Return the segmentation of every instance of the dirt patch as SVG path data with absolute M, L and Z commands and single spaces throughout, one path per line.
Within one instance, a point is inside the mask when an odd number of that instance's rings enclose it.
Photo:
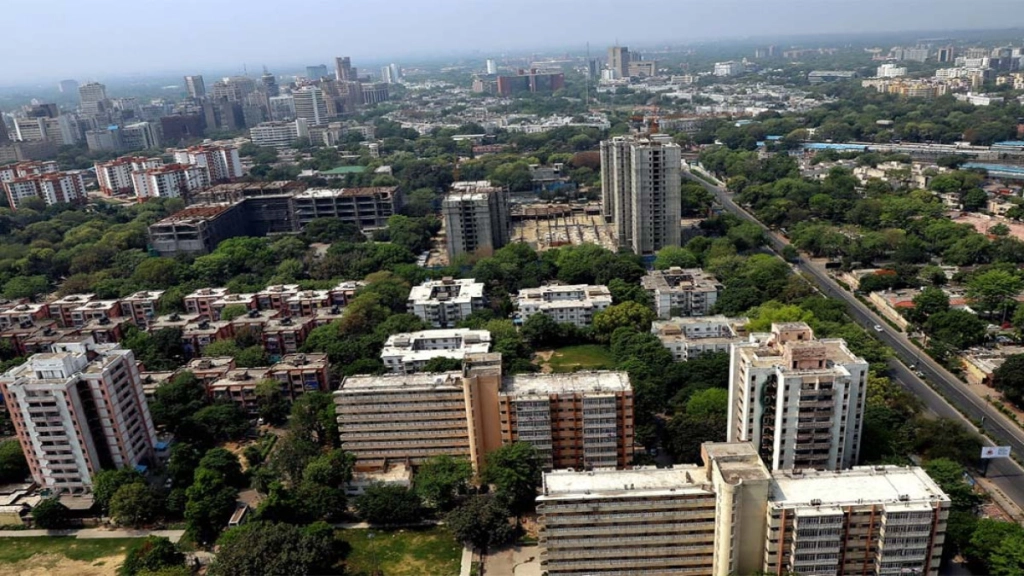
M 539 365 L 541 373 L 552 373 L 552 368 L 550 365 L 550 361 L 554 353 L 554 350 L 544 350 L 540 351 L 536 351 L 533 358 L 533 363 Z
M 30 558 L 13 564 L 7 564 L 3 566 L 3 574 L 11 576 L 115 576 L 118 568 L 125 557 L 118 555 L 100 558 L 90 561 L 76 561 L 57 554 L 36 554 Z

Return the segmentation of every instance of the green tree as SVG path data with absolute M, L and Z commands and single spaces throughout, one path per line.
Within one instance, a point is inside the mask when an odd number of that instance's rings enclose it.
M 941 288 L 933 287 L 926 287 L 918 294 L 913 299 L 914 307 L 907 313 L 913 322 L 923 323 L 934 314 L 944 312 L 949 310 L 949 297 Z
M 149 523 L 158 516 L 161 505 L 159 500 L 150 487 L 144 483 L 132 483 L 120 487 L 110 500 L 109 505 L 110 516 L 117 524 L 138 528 Z
M 0 443 L 0 484 L 13 483 L 22 481 L 29 475 L 29 468 L 19 440 L 6 440 Z
M 66 528 L 70 522 L 70 512 L 55 496 L 41 501 L 33 508 L 31 513 L 34 526 L 43 529 L 57 529 Z
M 333 449 L 310 460 L 304 469 L 302 476 L 304 482 L 309 482 L 341 489 L 351 480 L 355 463 L 355 456 L 340 449 Z
M 696 268 L 699 264 L 697 257 L 691 252 L 685 248 L 674 246 L 666 246 L 657 252 L 654 262 L 654 268 L 658 270 L 664 270 L 672 267 L 689 268 Z
M 253 522 L 227 530 L 218 541 L 218 551 L 216 559 L 210 568 L 210 576 L 249 576 L 255 574 L 271 574 L 279 576 L 303 576 L 307 574 L 324 574 L 333 572 L 332 567 L 340 555 L 331 526 L 321 523 L 300 527 L 283 523 Z
M 431 457 L 418 468 L 414 481 L 414 490 L 425 504 L 442 511 L 450 510 L 454 504 L 458 495 L 465 492 L 472 474 L 472 467 L 468 460 L 455 458 L 445 455 Z
M 267 423 L 274 425 L 283 423 L 287 418 L 290 407 L 281 390 L 281 383 L 274 379 L 264 379 L 257 383 L 254 391 L 256 396 L 257 402 L 258 414 Z
M 238 488 L 244 487 L 247 483 L 238 458 L 235 454 L 224 448 L 217 447 L 208 450 L 199 462 L 199 467 L 205 469 L 214 471 L 220 474 L 225 482 L 229 485 Z
M 105 512 L 109 510 L 109 505 L 113 497 L 122 487 L 133 484 L 145 484 L 145 479 L 140 473 L 132 468 L 100 470 L 93 478 L 93 494 L 95 503 Z
M 700 444 L 709 441 L 724 441 L 726 436 L 728 404 L 728 391 L 720 388 L 709 388 L 693 394 L 686 403 L 685 410 L 673 416 L 668 425 L 669 432 L 666 446 L 677 461 L 686 462 L 698 461 L 700 457 Z
M 335 447 L 338 443 L 337 422 L 335 412 L 335 406 L 331 394 L 323 392 L 304 393 L 292 405 L 290 424 L 290 429 L 296 433 L 312 439 L 322 447 Z
M 541 463 L 540 456 L 535 447 L 525 442 L 515 442 L 503 446 L 487 455 L 481 477 L 483 481 L 496 486 L 498 496 L 504 505 L 513 513 L 519 516 L 534 508 L 537 489 L 541 479 Z
M 451 511 L 445 517 L 445 526 L 457 540 L 478 550 L 485 551 L 492 547 L 501 546 L 511 541 L 515 535 L 515 527 L 509 522 L 510 512 L 498 498 L 492 495 L 478 495 L 472 497 L 464 503 Z
M 555 347 L 564 343 L 565 331 L 562 324 L 558 323 L 548 315 L 543 313 L 538 313 L 529 317 L 523 324 L 520 331 L 521 335 L 528 341 L 531 346 L 538 348 Z
M 992 576 L 1019 576 L 1024 575 L 1024 530 L 1016 530 L 1002 540 L 993 552 L 989 562 Z
M 958 349 L 963 349 L 979 344 L 985 340 L 986 334 L 986 324 L 975 315 L 967 311 L 956 309 L 951 309 L 946 311 L 933 314 L 925 324 L 925 329 L 930 338 L 935 339 Z
M 978 521 L 977 526 L 964 552 L 971 564 L 982 574 L 993 574 L 993 560 L 998 554 L 1003 542 L 1013 537 L 1019 537 L 1024 530 L 1019 524 L 988 518 L 983 518 Z
M 3 293 L 4 297 L 10 300 L 15 300 L 25 298 L 34 300 L 38 296 L 48 291 L 49 287 L 49 283 L 46 277 L 41 275 L 34 276 L 17 276 L 7 281 L 3 287 Z
M 968 297 L 976 301 L 990 314 L 1003 314 L 1004 318 L 1007 311 L 1007 304 L 1012 302 L 1013 298 L 1019 294 L 1024 286 L 1024 282 L 1015 274 L 1002 269 L 992 269 L 974 276 L 969 280 L 967 293 Z
M 166 568 L 184 566 L 185 557 L 168 538 L 153 536 L 148 536 L 137 542 L 130 548 L 122 565 L 118 570 L 118 576 L 139 576 L 140 574 L 156 572 Z
M 915 441 L 913 447 L 914 452 L 923 456 L 929 460 L 943 458 L 947 458 L 963 465 L 970 465 L 976 462 L 982 446 L 980 438 L 955 420 L 944 418 L 931 419 L 923 417 L 918 417 L 914 424 Z
M 1017 354 L 1008 357 L 993 373 L 993 385 L 1001 392 L 1008 401 L 1018 406 L 1024 406 L 1024 354 Z
M 230 304 L 221 309 L 220 314 L 220 319 L 223 321 L 231 321 L 235 319 L 246 315 L 249 311 L 248 307 L 243 304 Z
M 364 493 L 355 499 L 355 507 L 361 519 L 375 525 L 399 525 L 414 524 L 422 518 L 422 507 L 418 496 L 411 490 L 403 486 L 378 483 L 367 487 Z
M 156 424 L 165 427 L 175 434 L 183 424 L 189 421 L 190 417 L 204 407 L 207 400 L 205 386 L 190 372 L 186 371 L 178 374 L 155 390 L 154 399 L 150 404 L 150 410 Z
M 982 499 L 964 479 L 965 470 L 960 464 L 947 458 L 937 458 L 927 462 L 924 467 L 929 476 L 936 482 L 951 499 L 951 507 L 952 511 L 974 512 L 977 506 L 981 504 Z
M 221 473 L 200 467 L 196 470 L 194 483 L 186 490 L 187 501 L 185 507 L 186 533 L 194 540 L 201 545 L 212 543 L 226 524 L 236 506 L 237 490 L 226 483 Z
M 652 309 L 635 302 L 626 302 L 613 305 L 595 314 L 593 320 L 593 329 L 596 337 L 601 341 L 608 342 L 616 329 L 624 327 L 641 332 L 646 332 L 650 330 L 651 324 L 655 318 L 655 314 Z

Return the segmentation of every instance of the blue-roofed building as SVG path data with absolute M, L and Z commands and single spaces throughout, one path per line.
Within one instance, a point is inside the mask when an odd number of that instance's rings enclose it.
M 868 146 L 861 144 L 826 143 L 807 143 L 802 146 L 803 149 L 812 151 L 831 150 L 839 152 L 868 152 Z
M 996 142 L 992 146 L 992 148 L 1005 148 L 1024 149 L 1024 141 L 1016 140 L 1011 141 Z
M 965 163 L 961 168 L 965 170 L 985 170 L 990 177 L 1008 180 L 1024 180 L 1024 167 L 1021 166 L 985 163 L 975 163 Z

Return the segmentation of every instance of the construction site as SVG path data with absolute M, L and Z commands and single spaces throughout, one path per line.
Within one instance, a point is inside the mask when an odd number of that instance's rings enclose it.
M 613 251 L 617 250 L 617 241 L 613 224 L 606 223 L 601 213 L 600 203 L 588 203 L 584 204 L 528 204 L 514 205 L 511 212 L 513 241 L 528 243 L 538 251 L 544 251 L 562 246 L 588 243 L 596 244 Z

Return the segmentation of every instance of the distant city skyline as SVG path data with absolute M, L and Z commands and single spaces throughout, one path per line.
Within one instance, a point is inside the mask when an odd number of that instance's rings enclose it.
M 986 3 L 985 10 L 968 10 L 966 4 L 949 0 L 779 0 L 769 5 L 740 0 L 654 2 L 641 0 L 626 4 L 604 0 L 519 0 L 515 2 L 475 2 L 467 0 L 394 0 L 384 3 L 325 2 L 294 0 L 285 5 L 267 0 L 252 0 L 243 4 L 221 0 L 184 0 L 174 3 L 129 3 L 124 0 L 92 0 L 87 10 L 72 0 L 51 0 L 43 12 L 34 3 L 15 3 L 5 8 L 6 44 L 14 57 L 0 62 L 0 85 L 10 86 L 63 78 L 91 79 L 116 74 L 166 73 L 194 69 L 228 69 L 254 62 L 274 67 L 287 63 L 330 64 L 334 56 L 347 55 L 356 63 L 474 53 L 493 54 L 589 43 L 599 48 L 615 43 L 681 43 L 719 38 L 956 29 L 1004 28 L 1024 24 L 1017 0 L 994 0 Z M 48 20 L 46 35 L 39 35 L 32 21 L 59 12 L 65 17 Z M 132 24 L 118 31 L 119 13 Z M 627 28 L 623 11 L 635 14 Z

